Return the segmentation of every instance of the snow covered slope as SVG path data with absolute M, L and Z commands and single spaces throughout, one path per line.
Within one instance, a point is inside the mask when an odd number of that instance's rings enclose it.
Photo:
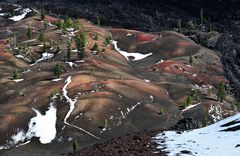
M 212 125 L 203 128 L 190 131 L 187 131 L 180 133 L 173 131 L 169 131 L 158 134 L 155 138 L 156 143 L 160 146 L 156 147 L 170 154 L 167 154 L 171 156 L 178 155 L 185 155 L 208 156 L 225 156 L 229 155 L 234 156 L 239 156 L 240 154 L 240 112 L 238 114 L 218 122 Z

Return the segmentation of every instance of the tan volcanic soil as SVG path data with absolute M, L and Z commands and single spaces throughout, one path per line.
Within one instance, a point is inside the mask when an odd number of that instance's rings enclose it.
M 79 140 L 81 147 L 88 146 L 130 133 L 156 129 L 167 129 L 171 127 L 180 119 L 184 117 L 191 117 L 199 123 L 204 122 L 206 117 L 211 123 L 212 119 L 207 112 L 211 104 L 220 105 L 216 101 L 216 87 L 220 81 L 228 82 L 223 76 L 222 65 L 217 55 L 212 51 L 198 45 L 181 34 L 169 31 L 162 32 L 161 36 L 132 30 L 116 29 L 107 29 L 98 27 L 85 20 L 80 20 L 82 26 L 80 31 L 86 31 L 88 43 L 85 48 L 86 53 L 84 59 L 79 61 L 76 52 L 72 52 L 71 61 L 76 64 L 71 67 L 66 61 L 67 45 L 70 35 L 65 35 L 54 26 L 49 25 L 44 31 L 44 23 L 40 21 L 39 16 L 34 16 L 15 23 L 9 23 L 8 26 L 17 32 L 17 42 L 27 44 L 20 54 L 32 62 L 27 61 L 17 57 L 12 47 L 4 41 L 13 38 L 12 32 L 6 33 L 0 40 L 0 102 L 0 135 L 0 146 L 5 144 L 18 129 L 27 130 L 28 123 L 35 114 L 32 108 L 36 109 L 43 113 L 47 110 L 50 102 L 49 97 L 53 91 L 59 93 L 56 100 L 57 114 L 57 134 L 55 143 L 69 151 L 69 147 L 65 147 L 72 138 Z M 85 129 L 102 139 L 95 139 L 77 128 L 66 126 L 63 121 L 69 109 L 69 105 L 63 95 L 62 89 L 69 75 L 73 81 L 67 86 L 68 96 L 73 99 L 77 99 L 75 107 L 67 122 Z M 113 39 L 118 41 L 120 49 L 130 52 L 139 52 L 145 54 L 154 53 L 150 56 L 138 61 L 127 61 L 120 53 L 113 49 L 113 45 L 105 46 L 105 38 L 112 32 Z M 41 58 L 42 48 L 38 38 L 40 31 L 45 33 L 47 43 L 52 40 L 53 46 L 48 52 L 55 55 L 49 60 L 44 60 L 30 67 L 33 62 Z M 192 89 L 198 90 L 193 99 L 193 103 L 203 102 L 193 113 L 188 113 L 191 109 L 183 113 L 180 107 L 184 102 Z M 14 148 L 3 153 L 16 153 L 24 155 L 24 148 L 31 149 L 37 152 L 42 152 L 37 145 L 37 139 L 30 144 L 22 148 Z M 56 77 L 53 72 L 54 66 L 58 61 L 63 67 L 62 81 L 52 82 Z M 24 80 L 17 83 L 12 80 L 12 72 L 18 67 L 21 75 Z M 29 23 L 33 29 L 33 41 L 28 41 L 26 33 Z M 223 112 L 227 116 L 233 113 L 227 101 L 222 107 Z M 96 56 L 91 49 L 96 42 L 99 46 L 100 52 Z M 211 95 L 201 85 L 213 85 Z M 191 53 L 194 58 L 194 65 L 189 67 L 189 57 Z M 53 23 L 59 20 L 47 15 L 47 21 Z M 106 119 L 108 123 L 106 131 L 102 131 Z M 58 44 L 61 49 L 61 53 L 55 52 Z M 47 156 L 57 152 L 50 149 Z M 137 144 L 133 142 L 128 151 L 129 151 Z M 97 32 L 99 40 L 93 39 Z M 0 26 L 0 33 L 6 29 Z M 77 49 L 74 42 L 71 49 Z M 150 139 L 147 133 L 144 139 Z M 141 148 L 145 145 L 140 144 L 137 148 Z M 163 114 L 158 113 L 163 109 Z M 54 142 L 49 147 L 55 146 Z M 160 63 L 161 59 L 165 61 Z M 104 47 L 105 51 L 101 52 Z

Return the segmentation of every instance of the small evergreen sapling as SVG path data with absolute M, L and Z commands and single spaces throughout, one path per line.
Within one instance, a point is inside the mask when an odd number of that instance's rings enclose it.
M 222 103 L 224 99 L 225 101 L 226 95 L 225 84 L 222 82 L 221 82 L 218 87 L 217 94 L 218 101 L 219 99 Z
M 54 74 L 58 77 L 56 78 L 60 78 L 60 76 L 62 73 L 62 67 L 58 62 L 55 66 L 54 70 Z
M 15 80 L 20 79 L 20 77 L 19 70 L 16 68 L 13 73 L 13 79 Z
M 189 62 L 192 67 L 193 65 L 193 57 L 192 52 L 189 57 Z
M 32 29 L 29 25 L 28 28 L 27 33 L 28 39 L 31 39 L 32 37 Z
M 72 144 L 73 148 L 74 153 L 75 152 L 79 151 L 80 147 L 80 145 L 78 141 L 76 140 L 74 140 Z
M 177 24 L 179 31 L 179 33 L 182 33 L 182 22 L 181 18 L 179 18 Z
M 41 21 L 44 21 L 45 19 L 45 10 L 42 6 L 41 11 Z

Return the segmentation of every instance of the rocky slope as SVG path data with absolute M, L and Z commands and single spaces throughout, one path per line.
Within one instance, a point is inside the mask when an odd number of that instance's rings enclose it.
M 177 28 L 177 22 L 179 18 L 181 18 L 183 27 L 189 30 L 188 25 L 189 26 L 188 22 L 193 20 L 193 23 L 200 23 L 200 9 L 203 8 L 204 14 L 204 18 L 205 28 L 209 27 L 208 21 L 211 20 L 212 29 L 221 33 L 219 41 L 218 43 L 210 46 L 212 50 L 219 51 L 218 56 L 219 55 L 225 68 L 225 76 L 229 79 L 232 90 L 231 91 L 236 94 L 237 97 L 240 97 L 239 93 L 239 68 L 238 70 L 239 62 L 238 58 L 239 52 L 239 39 L 240 35 L 238 30 L 239 28 L 239 15 L 240 0 L 214 0 L 210 1 L 204 0 L 192 0 L 180 2 L 177 0 L 153 0 L 146 2 L 142 0 L 127 1 L 127 0 L 120 1 L 114 0 L 67 0 L 51 1 L 47 0 L 36 1 L 26 0 L 22 1 L 16 0 L 4 0 L 2 1 L 17 2 L 26 6 L 41 8 L 41 2 L 52 14 L 57 15 L 66 14 L 75 17 L 79 17 L 79 14 L 83 18 L 96 22 L 97 13 L 100 16 L 102 25 L 120 28 L 124 28 L 152 32 L 167 30 L 172 30 Z M 193 40 L 205 46 L 207 41 L 206 36 L 202 39 Z M 200 36 L 198 33 L 194 33 L 198 39 Z M 187 35 L 188 31 L 182 33 Z
M 219 120 L 234 113 L 231 103 L 234 99 L 229 95 L 227 101 L 217 102 L 216 89 L 220 82 L 230 83 L 224 76 L 223 67 L 220 59 L 215 52 L 198 44 L 181 34 L 171 31 L 166 31 L 155 33 L 146 33 L 139 31 L 124 29 L 101 28 L 82 18 L 79 22 L 79 30 L 68 29 L 64 34 L 56 25 L 58 18 L 46 15 L 45 24 L 40 19 L 39 12 L 33 10 L 26 13 L 26 8 L 10 5 L 6 8 L 6 2 L 0 5 L 1 10 L 0 43 L 1 66 L 0 83 L 1 88 L 0 97 L 0 135 L 0 155 L 32 155 L 31 151 L 41 154 L 47 151 L 48 155 L 57 155 L 70 150 L 72 140 L 77 139 L 82 147 L 87 146 L 129 133 L 155 129 L 168 129 L 176 124 L 181 119 L 185 117 L 192 118 L 198 126 L 203 126 L 206 122 L 211 123 Z M 74 39 L 83 33 L 86 35 L 87 42 L 83 59 L 79 59 Z M 57 63 L 62 66 L 63 72 L 58 80 L 54 73 L 54 68 Z M 38 40 L 41 32 L 45 34 L 47 50 L 43 50 L 43 43 Z M 13 80 L 13 73 L 16 67 L 20 71 L 21 79 Z M 68 43 L 71 38 L 71 58 L 67 60 Z M 190 95 L 193 98 L 190 106 L 182 106 Z M 27 38 L 28 26 L 32 27 L 32 39 Z M 109 45 L 105 45 L 105 40 L 112 33 L 112 39 Z M 99 47 L 99 53 L 91 49 L 96 42 Z M 10 13 L 11 9 L 18 9 L 15 16 Z M 17 50 L 14 44 L 14 39 L 21 48 Z M 44 149 L 40 142 L 44 144 L 48 143 L 48 149 Z M 189 62 L 189 58 L 192 54 L 193 66 Z M 53 150 L 55 147 L 61 150 Z M 18 19 L 24 15 L 23 19 Z

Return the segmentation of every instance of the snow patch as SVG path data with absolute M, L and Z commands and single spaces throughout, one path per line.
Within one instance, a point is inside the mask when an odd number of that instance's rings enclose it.
M 76 63 L 72 62 L 67 62 L 65 63 L 69 64 L 70 67 L 73 68 L 73 65 L 78 67 L 78 65 Z
M 195 107 L 201 104 L 201 102 L 198 103 L 193 105 L 187 106 L 184 110 L 183 108 L 182 113 Z
M 128 115 L 128 114 L 134 110 L 135 108 L 141 104 L 139 101 L 138 103 L 131 107 L 132 108 L 127 108 L 126 112 L 124 114 L 122 110 L 121 112 L 122 118 L 125 119 Z
M 16 57 L 24 60 L 25 61 L 30 63 L 31 61 L 31 60 L 27 58 L 22 55 L 15 55 Z
M 32 11 L 31 9 L 27 8 L 25 10 L 24 8 L 21 15 L 14 16 L 9 18 L 11 20 L 16 21 L 14 22 L 19 21 L 25 18 L 26 15 Z
M 62 80 L 64 78 L 55 78 L 57 79 L 52 79 L 53 82 L 56 82 Z
M 144 80 L 146 83 L 150 83 L 152 81 L 145 79 Z
M 122 55 L 129 61 L 129 57 L 134 57 L 133 61 L 135 61 L 140 60 L 152 55 L 153 53 L 144 54 L 138 53 L 129 53 L 125 51 L 120 50 L 117 45 L 117 41 L 111 41 L 116 50 Z
M 40 62 L 44 60 L 46 60 L 50 59 L 54 57 L 54 54 L 53 54 L 47 52 L 43 53 L 42 52 L 42 57 L 39 59 L 34 63 L 29 66 L 33 66 Z
M 56 129 L 56 122 L 57 118 L 56 113 L 57 115 L 57 110 L 53 105 L 53 103 L 50 103 L 50 105 L 48 109 L 45 114 L 46 115 L 42 115 L 38 110 L 34 109 L 33 108 L 34 112 L 35 110 L 36 116 L 30 120 L 29 124 L 29 128 L 27 133 L 26 134 L 27 138 L 37 137 L 41 138 L 39 139 L 42 144 L 46 144 L 51 142 L 55 137 L 57 132 Z
M 180 155 L 187 155 L 182 153 L 182 151 L 189 151 L 190 153 L 189 155 L 200 156 L 210 156 L 215 155 L 224 156 L 229 155 L 234 156 L 238 156 L 240 152 L 240 148 L 235 146 L 239 144 L 240 136 L 239 130 L 237 131 L 223 131 L 228 128 L 240 126 L 240 113 L 237 114 L 207 127 L 194 130 L 190 131 L 187 131 L 180 133 L 173 131 L 167 131 L 159 134 L 155 137 L 155 141 L 158 145 L 157 149 L 161 149 L 163 151 L 167 152 L 167 155 L 171 156 Z M 223 124 L 233 122 L 233 124 L 227 125 Z
M 158 64 L 165 62 L 164 61 L 162 58 L 160 61 L 155 64 Z
M 212 118 L 214 122 L 216 122 L 222 119 L 223 118 L 222 115 L 223 114 L 221 106 L 218 104 L 216 105 L 217 104 L 212 105 L 214 104 L 211 104 L 208 112 L 211 117 Z
M 15 79 L 12 81 L 15 81 L 17 83 L 23 81 L 25 79 Z

